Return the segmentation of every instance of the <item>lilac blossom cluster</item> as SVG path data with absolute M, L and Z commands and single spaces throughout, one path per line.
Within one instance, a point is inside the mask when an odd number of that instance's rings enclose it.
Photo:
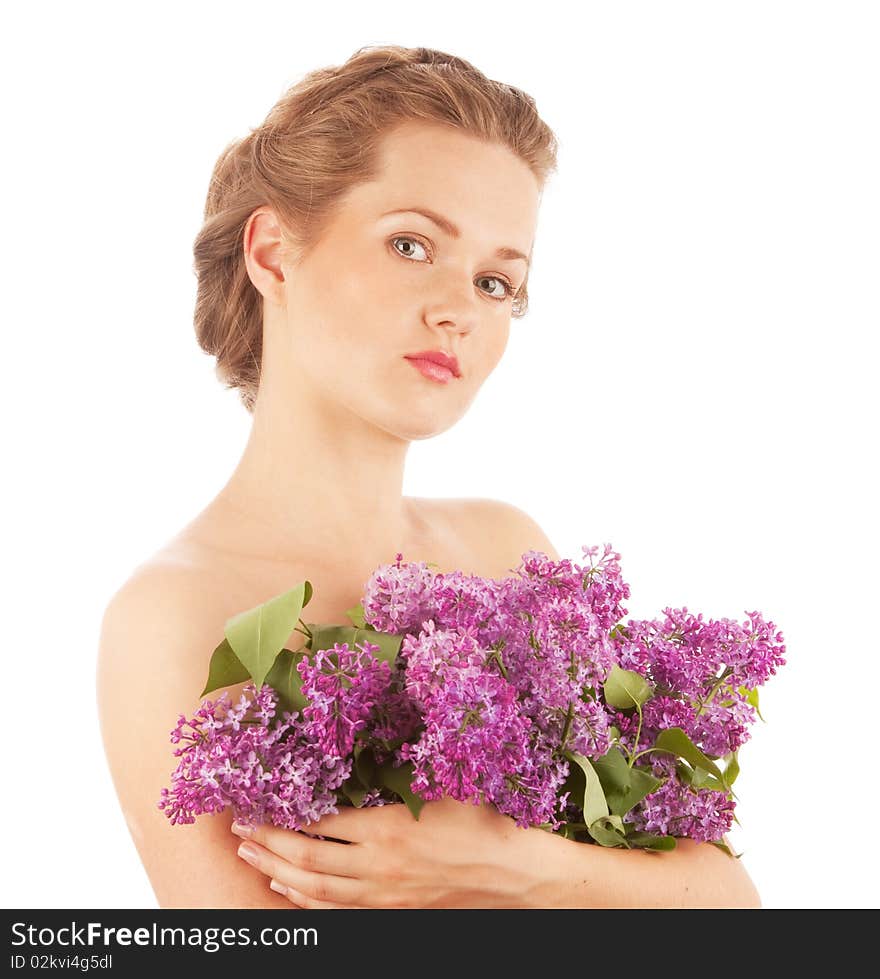
M 631 811 L 628 818 L 638 830 L 706 841 L 718 841 L 731 827 L 735 806 L 725 790 L 693 786 L 682 778 L 681 766 L 671 754 L 651 750 L 662 730 L 679 727 L 710 760 L 732 756 L 749 739 L 756 712 L 749 697 L 785 664 L 783 635 L 754 610 L 743 625 L 727 618 L 708 622 L 684 609 L 665 608 L 663 620 L 629 620 L 615 635 L 619 666 L 648 678 L 655 692 L 640 711 L 615 712 L 612 723 L 620 730 L 619 746 L 633 757 L 645 757 L 653 774 L 665 782 Z
M 661 731 L 678 727 L 710 758 L 732 755 L 746 739 L 755 714 L 750 694 L 784 663 L 781 636 L 754 611 L 744 626 L 727 619 L 706 623 L 683 610 L 666 609 L 664 621 L 622 621 L 630 589 L 620 576 L 619 556 L 607 545 L 596 563 L 597 547 L 583 548 L 589 567 L 527 551 L 514 578 L 486 579 L 458 572 L 434 573 L 424 564 L 396 562 L 376 569 L 364 587 L 363 618 L 375 631 L 403 636 L 394 666 L 374 656 L 380 647 L 368 642 L 315 651 L 297 663 L 308 707 L 276 718 L 277 699 L 271 687 L 246 687 L 237 706 L 230 706 L 227 694 L 203 704 L 191 723 L 181 716 L 172 738 L 181 761 L 159 804 L 173 822 L 193 822 L 195 815 L 231 807 L 237 818 L 298 829 L 336 809 L 345 782 L 352 777 L 355 745 L 369 746 L 377 763 L 412 764 L 411 790 L 425 801 L 447 796 L 462 802 L 491 803 L 521 826 L 545 825 L 554 829 L 584 817 L 563 787 L 570 773 L 570 753 L 600 759 L 613 745 L 662 783 L 626 814 L 626 823 L 643 832 L 715 841 L 729 830 L 734 808 L 728 792 L 690 783 L 674 755 L 653 748 Z M 652 684 L 653 694 L 639 709 L 617 710 L 606 703 L 602 687 L 614 665 L 640 674 Z M 380 806 L 391 798 L 374 786 L 359 804 Z
M 170 741 L 183 745 L 173 752 L 181 760 L 172 776 L 172 789 L 162 789 L 159 805 L 173 823 L 193 823 L 197 815 L 231 808 L 240 822 L 269 823 L 297 830 L 335 809 L 338 789 L 351 774 L 354 741 L 388 688 L 390 667 L 372 656 L 379 647 L 366 641 L 353 651 L 344 643 L 315 653 L 297 664 L 308 706 L 301 713 L 283 711 L 281 719 L 276 719 L 278 696 L 268 684 L 258 692 L 252 682 L 244 687 L 237 705 L 232 705 L 227 691 L 216 701 L 205 701 L 190 722 L 181 714 Z M 375 804 L 379 797 L 374 795 L 366 802 Z
M 605 754 L 610 744 L 609 715 L 596 694 L 616 659 L 609 631 L 627 610 L 620 604 L 630 593 L 621 576 L 617 556 L 607 544 L 603 558 L 586 570 L 567 560 L 553 561 L 535 550 L 525 553 L 516 578 L 487 579 L 458 572 L 432 574 L 425 564 L 395 564 L 378 568 L 367 582 L 363 606 L 365 618 L 376 630 L 406 634 L 398 656 L 402 685 L 424 721 L 419 738 L 401 746 L 398 758 L 414 762 L 413 790 L 426 800 L 447 796 L 463 802 L 490 802 L 521 826 L 561 826 L 559 792 L 570 771 L 565 749 L 593 758 Z M 598 547 L 583 549 L 592 558 Z

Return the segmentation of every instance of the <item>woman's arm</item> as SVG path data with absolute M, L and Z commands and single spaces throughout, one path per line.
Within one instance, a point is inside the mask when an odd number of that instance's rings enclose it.
M 761 908 L 759 895 L 741 862 L 711 844 L 679 839 L 675 850 L 663 852 L 609 848 L 576 842 L 554 834 L 548 834 L 547 856 L 543 864 L 544 880 L 535 892 L 536 907 L 559 908 Z
M 524 829 L 489 805 L 476 806 L 446 798 L 425 804 L 417 821 L 403 804 L 365 809 L 341 808 L 339 815 L 328 815 L 308 827 L 308 833 L 333 838 L 319 841 L 308 835 L 261 825 L 246 839 L 256 856 L 249 864 L 298 907 L 437 908 L 759 908 L 758 894 L 739 861 L 711 845 L 681 839 L 674 851 L 654 853 L 579 843 L 535 827 Z
M 197 817 L 195 824 L 174 826 L 157 804 L 162 787 L 169 787 L 177 761 L 169 735 L 181 713 L 191 718 L 199 704 L 198 693 L 203 689 L 210 655 L 225 627 L 220 596 L 212 594 L 195 572 L 183 567 L 148 565 L 138 570 L 112 598 L 103 616 L 98 662 L 97 685 L 99 714 L 106 756 L 127 825 L 161 908 L 291 908 L 291 903 L 274 894 L 237 856 L 238 841 L 230 831 L 232 819 L 228 812 Z

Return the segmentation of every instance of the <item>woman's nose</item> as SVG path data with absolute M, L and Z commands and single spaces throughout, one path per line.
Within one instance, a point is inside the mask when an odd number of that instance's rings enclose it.
M 476 294 L 477 286 L 470 280 L 463 284 L 460 278 L 449 276 L 444 284 L 438 286 L 437 290 L 427 304 L 426 319 L 433 324 L 449 327 L 454 327 L 460 332 L 467 333 L 473 330 L 478 320 L 480 297 Z

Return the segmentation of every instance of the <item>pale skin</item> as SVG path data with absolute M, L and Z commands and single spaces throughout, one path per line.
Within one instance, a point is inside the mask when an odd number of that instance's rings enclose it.
M 447 128 L 411 122 L 386 135 L 380 178 L 350 190 L 315 249 L 300 263 L 283 252 L 283 230 L 270 207 L 257 208 L 248 221 L 242 249 L 248 273 L 264 300 L 262 377 L 250 437 L 235 472 L 214 500 L 118 590 L 104 615 L 98 670 L 98 694 L 105 748 L 128 825 L 161 906 L 301 908 L 390 907 L 758 907 L 758 895 L 742 864 L 708 844 L 683 843 L 672 853 L 654 854 L 579 844 L 537 828 L 523 829 L 487 804 L 477 806 L 448 799 L 426 803 L 417 822 L 402 804 L 331 813 L 301 832 L 262 826 L 246 841 L 257 856 L 247 860 L 228 813 L 201 817 L 193 826 L 173 827 L 154 804 L 173 767 L 167 736 L 179 712 L 191 717 L 205 678 L 207 661 L 227 618 L 309 578 L 316 588 L 309 621 L 344 622 L 371 570 L 396 556 L 496 578 L 512 573 L 526 549 L 559 556 L 539 526 L 518 508 L 498 501 L 414 499 L 401 495 L 408 444 L 444 432 L 461 418 L 503 355 L 509 337 L 511 297 L 527 274 L 524 259 L 497 256 L 500 248 L 532 254 L 541 190 L 529 168 L 507 149 Z M 444 386 L 422 376 L 403 356 L 428 348 L 456 354 L 462 375 Z M 384 213 L 411 206 L 432 210 L 455 224 L 460 235 L 452 236 L 422 215 Z M 141 710 L 129 708 L 133 690 Z

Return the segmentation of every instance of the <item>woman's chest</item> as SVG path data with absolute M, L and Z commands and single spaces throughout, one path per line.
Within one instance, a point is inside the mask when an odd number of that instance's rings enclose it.
M 304 622 L 348 624 L 348 612 L 362 602 L 369 579 L 381 566 L 395 562 L 396 554 L 367 555 L 341 545 L 336 553 L 324 552 L 290 562 L 264 561 L 210 550 L 180 540 L 181 553 L 210 580 L 221 605 L 230 616 L 257 606 L 305 581 L 312 585 L 312 597 L 302 616 Z M 428 531 L 410 543 L 409 549 L 401 552 L 403 562 L 425 562 L 435 572 L 460 572 L 485 577 L 505 576 L 504 561 L 511 549 L 484 514 L 478 515 L 462 506 L 436 513 Z

